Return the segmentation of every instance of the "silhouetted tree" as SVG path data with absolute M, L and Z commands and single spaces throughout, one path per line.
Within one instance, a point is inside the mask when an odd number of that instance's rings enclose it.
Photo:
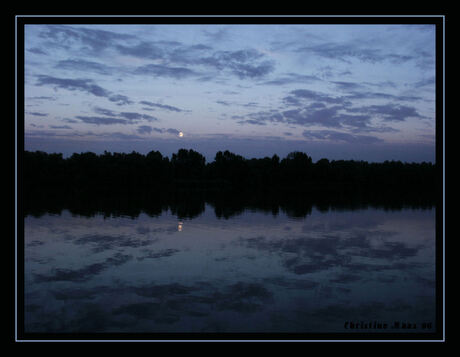
M 174 177 L 177 179 L 198 179 L 202 178 L 203 173 L 205 165 L 205 157 L 199 153 L 193 150 L 180 149 L 177 154 L 172 155 L 171 163 Z
M 288 154 L 286 158 L 281 161 L 280 166 L 281 172 L 285 181 L 298 184 L 303 183 L 305 184 L 311 180 L 312 176 L 312 158 L 302 152 L 296 151 Z
M 91 152 L 75 153 L 65 160 L 61 154 L 51 154 L 40 151 L 32 152 L 24 151 L 22 172 L 24 189 L 27 194 L 47 190 L 84 192 L 82 191 L 116 192 L 138 190 L 161 190 L 173 185 L 187 187 L 187 182 L 202 183 L 200 187 L 237 188 L 241 190 L 266 189 L 285 189 L 314 191 L 318 187 L 338 192 L 346 187 L 352 189 L 393 190 L 404 192 L 417 192 L 420 196 L 429 195 L 434 192 L 436 180 L 436 165 L 429 163 L 404 163 L 400 161 L 386 161 L 382 163 L 369 163 L 364 161 L 344 160 L 329 160 L 324 158 L 313 164 L 311 156 L 299 151 L 291 152 L 282 160 L 276 155 L 269 157 L 248 159 L 227 150 L 217 152 L 213 161 L 207 164 L 204 156 L 193 150 L 180 149 L 177 153 L 172 154 L 171 160 L 155 150 L 144 155 L 134 151 L 130 153 L 112 153 L 105 151 L 101 156 Z
M 234 185 L 241 186 L 246 184 L 248 175 L 248 167 L 245 159 L 241 156 L 230 152 L 227 150 L 223 152 L 220 151 L 216 153 L 215 157 L 214 162 L 210 164 L 210 178 L 217 179 L 226 180 Z

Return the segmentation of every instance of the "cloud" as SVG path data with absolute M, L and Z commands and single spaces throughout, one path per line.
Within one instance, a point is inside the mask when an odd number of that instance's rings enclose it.
M 176 129 L 168 128 L 170 129 L 166 129 L 166 132 L 177 135 L 181 132 Z
M 184 67 L 177 67 L 165 65 L 153 64 L 150 64 L 142 66 L 136 68 L 133 73 L 140 75 L 152 75 L 158 77 L 168 77 L 177 79 L 181 79 L 185 78 L 199 75 L 200 74 L 188 68 Z
M 395 88 L 397 87 L 395 83 L 393 81 L 387 80 L 386 81 L 376 82 L 378 83 L 367 82 L 363 82 L 363 84 L 370 86 L 372 86 L 380 88 L 387 88 L 385 87 Z
M 104 125 L 119 124 L 125 124 L 136 123 L 143 120 L 146 120 L 150 122 L 159 120 L 158 119 L 150 115 L 134 112 L 116 112 L 112 110 L 99 107 L 94 107 L 93 111 L 97 114 L 105 115 L 103 117 L 99 116 L 76 116 L 76 118 L 88 124 Z
M 353 92 L 347 95 L 346 98 L 349 99 L 355 99 L 359 100 L 366 99 L 387 99 L 399 101 L 415 101 L 422 100 L 422 97 L 418 96 L 396 95 L 386 93 L 378 92 L 371 92 L 368 91 L 364 92 Z
M 161 65 L 168 67 L 173 67 L 179 65 L 191 65 L 196 64 L 197 58 L 201 58 L 201 54 L 209 52 L 212 48 L 204 44 L 184 45 L 180 42 L 176 41 L 141 41 L 136 44 L 124 45 L 117 44 L 113 48 L 121 54 L 135 57 L 147 60 L 153 60 L 161 62 Z
M 55 101 L 56 99 L 55 97 L 45 96 L 36 96 L 32 97 L 27 97 L 28 100 L 48 100 Z
M 35 54 L 43 55 L 47 55 L 47 53 L 43 50 L 37 47 L 35 47 L 33 48 L 27 49 L 27 51 Z
M 150 133 L 153 131 L 163 134 L 166 133 L 175 134 L 173 135 L 177 135 L 181 132 L 179 130 L 171 128 L 166 129 L 164 128 L 160 128 L 148 126 L 141 126 L 139 127 L 138 128 L 138 132 L 147 133 L 147 132 Z
M 217 100 L 216 103 L 219 104 L 226 106 L 230 106 L 231 104 L 230 102 L 221 100 Z
M 216 51 L 210 56 L 197 59 L 194 63 L 212 68 L 213 68 L 219 71 L 228 71 L 240 79 L 255 78 L 263 77 L 274 70 L 274 62 L 269 60 L 265 60 L 263 54 L 254 49 L 244 49 L 246 50 L 226 51 Z
M 326 66 L 322 66 L 317 69 L 318 73 L 318 75 L 322 78 L 320 79 L 325 79 L 333 77 L 339 77 L 341 78 L 348 75 L 350 75 L 353 73 L 349 70 L 342 71 L 337 70 L 332 67 L 328 65 Z
M 227 27 L 223 27 L 225 28 L 220 28 L 215 31 L 203 30 L 203 34 L 209 38 L 211 43 L 218 43 L 228 38 L 229 34 L 229 28 Z
M 48 126 L 53 129 L 72 129 L 71 127 L 67 125 L 59 126 L 53 125 Z
M 330 82 L 334 84 L 335 84 L 336 87 L 341 90 L 345 90 L 347 91 L 352 90 L 356 90 L 363 89 L 364 86 L 361 84 L 354 82 L 335 81 Z
M 436 61 L 434 54 L 435 53 L 434 48 L 434 40 L 433 43 L 433 49 L 428 51 L 420 49 L 419 48 L 415 49 L 415 55 L 414 57 L 416 58 L 415 63 L 417 67 L 424 71 L 434 71 L 435 67 Z
M 153 130 L 151 126 L 144 125 L 137 127 L 137 132 L 141 134 L 150 134 L 152 131 Z
M 140 40 L 133 35 L 121 34 L 109 31 L 67 26 L 48 26 L 40 35 L 40 37 L 51 40 L 54 46 L 69 49 L 77 43 L 81 44 L 80 50 L 96 55 L 109 48 L 125 56 L 132 56 L 143 59 L 159 61 L 155 63 L 151 63 L 137 68 L 131 73 L 139 75 L 152 75 L 156 77 L 163 77 L 180 79 L 203 75 L 190 67 L 202 67 L 207 71 L 212 70 L 225 71 L 241 79 L 254 78 L 260 78 L 274 70 L 274 62 L 266 59 L 265 55 L 254 49 L 244 49 L 232 51 L 213 51 L 209 45 L 203 44 L 185 45 L 177 41 L 150 41 Z M 67 60 L 58 63 L 58 68 L 90 71 L 102 74 L 109 74 L 111 69 L 98 63 L 81 60 Z M 207 73 L 208 78 L 214 78 L 213 73 Z
M 351 114 L 339 113 L 344 107 L 337 105 L 328 107 L 321 102 L 316 102 L 307 106 L 281 111 L 274 110 L 252 113 L 247 115 L 248 119 L 238 121 L 239 124 L 265 125 L 267 122 L 282 123 L 293 125 L 309 126 L 318 125 L 330 128 L 336 128 L 351 127 L 355 130 L 359 130 L 372 131 L 373 127 L 369 126 L 371 120 L 371 116 L 367 114 Z M 236 119 L 244 119 L 240 117 Z
M 290 124 L 307 125 L 313 125 L 318 124 L 327 127 L 341 127 L 340 116 L 338 116 L 338 110 L 342 108 L 334 105 L 333 107 L 317 109 L 318 110 L 299 109 L 295 109 L 289 110 L 282 112 L 284 117 L 284 121 Z
M 33 112 L 27 112 L 25 113 L 30 115 L 44 117 L 49 115 L 47 113 Z
M 91 61 L 88 61 L 80 59 L 69 59 L 65 60 L 60 60 L 54 68 L 63 69 L 74 71 L 92 72 L 104 75 L 108 75 L 113 73 L 113 69 L 107 65 Z
M 433 76 L 431 77 L 425 78 L 418 81 L 412 84 L 413 87 L 416 88 L 422 88 L 428 86 L 434 86 L 435 84 L 435 77 Z
M 76 116 L 76 118 L 83 122 L 88 124 L 103 125 L 124 124 L 128 124 L 129 122 L 130 121 L 124 119 L 107 117 L 91 116 Z
M 89 79 L 80 79 L 60 78 L 44 75 L 37 75 L 38 80 L 36 85 L 40 86 L 47 85 L 51 85 L 57 88 L 67 89 L 72 91 L 77 90 L 86 92 L 94 95 L 100 97 L 109 97 L 110 92 L 97 85 L 93 83 L 93 80 Z
M 262 82 L 259 84 L 266 85 L 281 85 L 297 83 L 310 83 L 312 82 L 321 80 L 320 78 L 314 75 L 305 75 L 294 73 L 287 73 L 282 76 L 274 79 Z
M 395 88 L 394 83 L 388 81 L 375 84 L 366 82 L 364 83 L 351 82 L 337 81 L 331 81 L 338 89 L 348 93 L 342 97 L 345 100 L 351 100 L 374 99 L 384 99 L 400 101 L 417 101 L 422 99 L 422 97 L 413 95 L 398 95 L 380 92 L 373 92 L 368 90 L 367 86 L 382 87 L 388 87 Z
M 89 79 L 82 79 L 60 78 L 50 76 L 46 75 L 37 75 L 37 79 L 36 85 L 39 86 L 47 85 L 54 86 L 55 89 L 59 88 L 68 90 L 73 91 L 80 91 L 88 93 L 98 97 L 103 97 L 107 98 L 111 101 L 121 105 L 133 103 L 125 96 L 121 95 L 114 95 L 109 91 L 95 84 L 93 80 Z
M 343 105 L 348 104 L 346 97 L 341 96 L 337 97 L 326 94 L 319 92 L 306 89 L 295 89 L 297 90 L 289 91 L 290 95 L 283 98 L 284 103 L 291 105 L 299 105 L 307 101 L 313 101 L 317 103 L 336 104 L 341 104 Z
M 310 139 L 324 140 L 333 141 L 344 142 L 352 144 L 371 144 L 381 142 L 383 142 L 383 140 L 379 138 L 373 136 L 361 135 L 355 135 L 347 133 L 329 130 L 323 130 L 309 131 L 305 130 L 302 134 L 305 138 Z
M 136 45 L 132 46 L 118 45 L 114 47 L 122 54 L 125 55 L 130 55 L 136 57 L 150 59 L 162 59 L 165 55 L 164 49 L 154 44 L 151 42 L 147 42 L 143 41 Z
M 181 109 L 173 106 L 156 103 L 151 102 L 147 101 L 141 101 L 138 103 L 152 107 L 158 108 L 170 111 L 178 112 L 182 112 L 185 111 Z
M 126 119 L 131 121 L 136 120 L 141 120 L 154 121 L 158 120 L 158 119 L 152 116 L 135 112 L 120 112 L 119 115 L 120 116 Z
M 187 48 L 190 50 L 196 50 L 203 51 L 212 50 L 212 47 L 209 46 L 204 44 L 195 44 L 197 45 L 192 45 Z
M 80 44 L 79 51 L 91 52 L 97 54 L 109 47 L 111 47 L 117 41 L 135 40 L 135 36 L 124 33 L 123 34 L 110 31 L 93 28 L 83 28 L 66 25 L 49 25 L 44 27 L 44 29 L 39 35 L 39 37 L 47 40 L 51 40 L 52 45 L 68 49 L 71 45 Z
M 118 115 L 117 113 L 111 110 L 99 107 L 92 108 L 95 113 L 104 115 L 109 116 L 114 116 L 114 117 Z
M 94 134 L 94 136 L 98 136 L 103 138 L 114 139 L 119 140 L 124 142 L 135 141 L 144 140 L 144 138 L 134 134 L 128 134 L 120 132 L 111 132 L 113 133 Z
M 107 98 L 112 102 L 116 102 L 117 104 L 118 105 L 133 104 L 133 100 L 132 102 L 127 96 L 121 95 L 112 95 Z
M 243 107 L 257 107 L 258 105 L 258 103 L 254 102 L 247 102 L 249 103 L 241 104 Z
M 243 124 L 259 125 L 263 126 L 267 124 L 262 120 L 252 119 L 248 119 L 246 120 L 241 120 L 236 123 Z
M 271 110 L 267 111 L 262 111 L 248 114 L 247 116 L 251 119 L 237 121 L 238 123 L 243 124 L 264 125 L 268 122 L 284 122 L 284 117 L 279 111 L 275 110 Z M 243 119 L 243 116 L 232 116 L 232 118 L 237 119 Z
M 416 118 L 425 118 L 424 116 L 420 115 L 414 107 L 399 105 L 391 103 L 389 103 L 382 105 L 377 105 L 365 106 L 352 109 L 348 110 L 352 112 L 357 112 L 370 114 L 375 115 L 381 118 L 386 121 L 403 121 L 411 117 Z
M 368 131 L 372 131 L 376 128 L 368 126 L 369 122 L 370 124 L 371 116 L 369 115 L 355 115 L 343 114 L 339 114 L 335 116 L 335 120 L 343 125 L 350 126 L 354 129 L 364 130 Z
M 361 50 L 357 50 L 356 46 L 347 44 L 324 43 L 316 45 L 300 47 L 295 50 L 297 52 L 308 53 L 316 55 L 325 58 L 339 60 L 350 64 L 349 57 L 355 57 L 364 61 L 368 61 L 375 62 L 377 55 L 379 51 L 370 49 Z
M 416 58 L 412 55 L 394 53 L 388 53 L 384 52 L 380 49 L 372 48 L 355 43 L 357 42 L 340 43 L 327 42 L 329 43 L 325 43 L 309 46 L 299 47 L 294 51 L 299 53 L 312 54 L 324 58 L 336 60 L 350 64 L 352 59 L 356 59 L 362 62 L 376 63 L 379 62 L 387 61 L 392 64 L 401 64 Z
M 262 63 L 257 65 L 244 64 L 240 64 L 236 66 L 232 66 L 232 71 L 235 75 L 241 79 L 252 78 L 262 77 L 274 70 L 274 66 L 272 62 L 266 61 Z
M 291 125 L 312 126 L 320 126 L 337 129 L 346 128 L 354 133 L 365 132 L 394 132 L 399 131 L 390 127 L 371 125 L 373 119 L 380 119 L 387 122 L 402 121 L 412 117 L 419 118 L 426 118 L 418 113 L 415 107 L 393 103 L 377 104 L 366 106 L 354 106 L 355 101 L 371 98 L 378 99 L 388 99 L 412 101 L 422 99 L 416 96 L 398 96 L 381 93 L 365 92 L 355 92 L 356 89 L 362 89 L 363 85 L 350 82 L 332 82 L 346 91 L 351 91 L 348 95 L 334 96 L 324 93 L 307 89 L 296 89 L 289 92 L 287 96 L 283 97 L 282 101 L 290 110 L 275 109 L 251 113 L 244 116 L 233 116 L 232 118 L 238 120 L 237 124 L 264 125 L 271 123 L 283 123 Z M 327 133 L 329 140 L 334 138 L 341 141 L 352 142 L 376 142 L 381 140 L 374 137 L 353 135 L 344 133 L 336 134 L 332 132 L 322 131 L 322 137 Z

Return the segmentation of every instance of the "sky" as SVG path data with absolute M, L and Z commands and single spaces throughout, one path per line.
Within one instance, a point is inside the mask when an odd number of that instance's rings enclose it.
M 169 157 L 181 148 L 197 150 L 212 162 L 217 151 L 228 150 L 247 158 L 277 155 L 282 158 L 292 151 L 304 151 L 316 161 L 322 158 L 381 162 L 387 160 L 410 162 L 435 161 L 435 25 L 198 25 L 122 25 L 86 25 L 25 25 L 25 103 L 24 141 L 26 150 L 64 153 L 65 158 L 75 152 L 139 152 L 145 154 L 155 149 Z

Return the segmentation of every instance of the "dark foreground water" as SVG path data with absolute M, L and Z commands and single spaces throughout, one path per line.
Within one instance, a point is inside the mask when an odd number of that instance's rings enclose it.
M 156 214 L 141 213 L 133 216 L 98 214 L 83 216 L 65 210 L 53 214 L 27 215 L 24 220 L 25 256 L 25 332 L 149 332 L 289 333 L 332 332 L 435 332 L 435 208 L 406 208 L 394 210 L 375 208 L 318 210 L 315 206 L 306 215 L 294 216 L 283 210 L 272 213 L 255 209 L 246 209 L 228 217 L 220 216 L 207 202 L 199 213 L 190 218 L 179 216 L 167 208 Z

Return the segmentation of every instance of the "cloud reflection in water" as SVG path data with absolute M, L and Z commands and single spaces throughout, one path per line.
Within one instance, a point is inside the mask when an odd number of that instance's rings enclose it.
M 294 220 L 282 212 L 275 216 L 255 210 L 248 210 L 227 220 L 222 220 L 206 211 L 197 217 L 187 220 L 187 230 L 183 229 L 184 222 L 167 211 L 153 218 L 142 214 L 135 218 L 93 216 L 85 218 L 83 226 L 80 217 L 66 214 L 25 218 L 26 276 L 25 299 L 26 331 L 45 332 L 325 332 L 343 332 L 343 321 L 354 319 L 409 320 L 434 319 L 435 306 L 434 241 L 434 210 L 403 210 L 395 212 L 376 209 L 320 212 L 314 208 L 308 217 Z

